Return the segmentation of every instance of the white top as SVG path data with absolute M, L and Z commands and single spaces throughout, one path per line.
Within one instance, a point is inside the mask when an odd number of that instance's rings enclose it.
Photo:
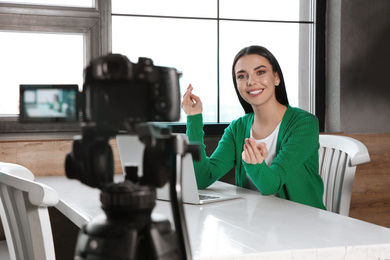
M 265 143 L 268 151 L 268 156 L 265 160 L 266 163 L 269 167 L 272 162 L 276 156 L 276 147 L 277 141 L 280 125 L 282 123 L 279 123 L 272 133 L 267 137 L 263 139 L 259 140 L 255 140 L 257 144 L 261 143 Z M 253 183 L 248 174 L 247 175 L 247 188 L 251 189 L 252 190 L 259 191 Z M 253 125 L 250 131 L 250 137 L 253 138 L 253 133 L 252 135 L 253 129 Z
M 284 259 L 288 260 L 303 259 L 390 259 L 390 229 L 326 211 L 271 196 L 263 196 L 257 192 L 220 182 L 216 182 L 208 188 L 223 193 L 242 196 L 242 198 L 223 202 L 212 203 L 207 205 L 193 205 L 185 204 L 184 209 L 190 241 L 193 260 L 207 259 L 228 260 L 253 259 Z M 70 180 L 63 176 L 57 177 L 36 177 L 38 181 L 50 186 L 57 191 L 61 202 L 55 207 L 72 220 L 84 219 L 84 223 L 103 213 L 99 199 L 99 190 L 86 186 L 75 180 Z M 170 203 L 165 201 L 157 201 L 157 205 L 153 212 L 167 217 L 174 226 Z

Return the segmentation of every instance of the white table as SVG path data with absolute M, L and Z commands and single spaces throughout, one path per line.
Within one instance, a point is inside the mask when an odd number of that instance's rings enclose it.
M 217 182 L 209 188 L 232 194 L 240 194 L 243 198 L 223 202 L 219 202 L 201 206 L 195 205 L 185 205 L 186 220 L 190 239 L 192 255 L 194 259 L 222 259 L 227 260 L 248 259 L 336 259 L 374 259 L 386 260 L 390 259 L 390 229 L 351 218 L 296 203 L 271 196 L 263 196 L 258 193 L 221 182 Z M 61 202 L 55 207 L 79 227 L 93 218 L 103 213 L 100 207 L 99 195 L 101 191 L 86 186 L 75 180 L 70 180 L 65 177 L 41 177 L 36 180 L 50 186 L 58 192 Z M 174 226 L 169 202 L 157 201 L 157 205 L 154 211 L 165 215 Z

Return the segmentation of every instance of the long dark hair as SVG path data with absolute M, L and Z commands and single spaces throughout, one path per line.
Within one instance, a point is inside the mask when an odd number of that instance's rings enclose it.
M 253 46 L 246 47 L 239 51 L 235 57 L 233 62 L 232 71 L 233 82 L 237 95 L 242 106 L 245 112 L 245 113 L 249 113 L 253 112 L 252 106 L 242 98 L 238 90 L 237 85 L 234 68 L 238 60 L 242 57 L 246 55 L 255 54 L 259 55 L 265 58 L 269 61 L 272 66 L 273 71 L 278 73 L 280 80 L 279 85 L 275 89 L 275 93 L 277 101 L 282 104 L 287 106 L 289 104 L 286 91 L 284 78 L 279 64 L 277 60 L 271 52 L 267 49 L 265 47 L 253 45 Z

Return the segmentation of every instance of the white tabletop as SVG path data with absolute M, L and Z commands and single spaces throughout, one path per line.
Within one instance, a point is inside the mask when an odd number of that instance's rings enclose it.
M 186 220 L 189 234 L 192 254 L 194 259 L 223 259 L 227 260 L 248 259 L 321 259 L 378 259 L 383 260 L 390 259 L 390 229 L 351 218 L 271 196 L 263 196 L 258 193 L 221 182 L 217 182 L 209 188 L 232 194 L 241 194 L 242 198 L 229 201 L 219 202 L 200 206 L 196 205 L 185 205 Z M 104 212 L 100 208 L 99 195 L 101 191 L 86 186 L 75 180 L 70 180 L 65 177 L 40 177 L 36 180 L 50 186 L 58 192 L 61 201 L 56 207 L 79 227 Z M 154 212 L 165 215 L 174 226 L 169 202 L 158 201 Z

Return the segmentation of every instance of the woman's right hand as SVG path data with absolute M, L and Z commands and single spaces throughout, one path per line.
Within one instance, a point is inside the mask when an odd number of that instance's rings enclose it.
M 192 93 L 193 88 L 191 84 L 189 84 L 189 85 L 186 92 L 183 96 L 182 104 L 182 108 L 187 115 L 192 115 L 201 114 L 203 109 L 202 107 L 202 103 L 200 98 Z

